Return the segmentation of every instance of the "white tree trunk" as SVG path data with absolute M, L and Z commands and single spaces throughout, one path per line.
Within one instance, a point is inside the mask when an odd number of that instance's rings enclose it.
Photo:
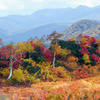
M 55 67 L 56 55 L 56 51 L 54 51 L 53 63 L 53 69 Z
M 6 79 L 9 80 L 12 76 L 12 64 L 13 66 L 12 61 L 12 57 L 10 60 L 10 73 L 8 78 Z
M 22 53 L 20 53 L 21 59 L 22 61 Z

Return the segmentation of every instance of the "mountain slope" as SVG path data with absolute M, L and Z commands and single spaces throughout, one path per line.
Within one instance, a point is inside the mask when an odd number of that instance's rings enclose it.
M 17 34 L 10 36 L 9 35 L 9 39 L 7 43 L 10 43 L 12 40 L 15 44 L 16 43 L 19 41 L 26 41 L 31 38 L 37 37 L 40 38 L 44 36 L 45 35 L 46 36 L 53 32 L 54 31 L 61 32 L 69 27 L 72 23 L 64 23 L 58 24 L 60 23 L 56 23 L 52 24 L 48 24 L 40 26 L 31 30 L 24 32 L 20 33 L 14 32 L 16 33 L 17 33 Z
M 72 25 L 64 32 L 61 33 L 63 33 L 63 37 L 61 38 L 65 39 L 68 38 L 68 39 L 72 37 L 73 35 L 75 37 L 79 34 L 88 35 L 93 36 L 97 38 L 99 38 L 100 36 L 100 22 L 91 20 L 82 20 L 78 21 Z
M 7 31 L 0 28 L 0 37 L 4 43 L 4 40 L 5 42 L 8 37 L 7 33 L 6 35 Z

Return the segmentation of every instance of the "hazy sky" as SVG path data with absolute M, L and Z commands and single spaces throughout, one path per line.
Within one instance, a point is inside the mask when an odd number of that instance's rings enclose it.
M 70 7 L 74 8 L 80 5 L 85 5 L 91 7 L 95 6 L 100 5 L 100 0 L 0 0 L 0 16 L 13 15 L 11 14 L 24 15 L 30 14 L 40 9 L 47 8 L 65 8 Z

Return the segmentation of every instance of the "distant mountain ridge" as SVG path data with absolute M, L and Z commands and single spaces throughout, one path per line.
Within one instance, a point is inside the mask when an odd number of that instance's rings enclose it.
M 100 6 L 91 8 L 86 6 L 79 6 L 76 8 L 63 8 L 59 9 L 61 8 L 53 9 L 45 9 L 39 10 L 34 13 L 30 15 L 23 16 L 19 15 L 11 15 L 4 17 L 0 17 L 0 28 L 4 29 L 5 30 L 11 31 L 13 33 L 11 34 L 15 34 L 13 32 L 17 30 L 23 29 L 24 30 L 23 28 L 25 27 L 25 29 L 27 28 L 29 30 L 31 26 L 31 29 L 35 27 L 36 27 L 47 24 L 56 23 L 71 22 L 75 22 L 82 19 L 87 19 L 96 20 L 100 21 Z
M 14 41 L 14 43 L 17 43 L 19 41 L 27 41 L 28 39 L 37 37 L 40 38 L 46 36 L 50 34 L 54 31 L 57 31 L 58 33 L 64 31 L 62 30 L 66 30 L 71 24 L 72 23 L 61 23 L 63 24 L 56 23 L 52 23 L 54 24 L 49 24 L 43 25 L 28 31 L 21 33 L 11 36 L 10 35 L 11 39 L 11 40 L 8 41 L 11 42 L 9 41 Z
M 9 40 L 9 42 L 13 41 L 16 37 L 17 39 L 15 40 L 18 41 L 22 39 L 17 38 L 18 36 L 24 38 L 25 35 L 28 38 L 34 37 L 35 36 L 40 37 L 38 36 L 43 36 L 45 34 L 47 35 L 51 33 L 53 29 L 54 31 L 55 29 L 58 33 L 59 32 L 66 30 L 63 27 L 63 26 L 67 29 L 69 26 L 70 25 L 76 22 L 76 21 L 86 19 L 91 20 L 95 20 L 100 21 L 100 4 L 99 6 L 94 7 L 80 6 L 76 7 L 78 8 L 65 8 L 49 9 L 45 9 L 39 10 L 34 13 L 30 15 L 20 16 L 22 15 L 12 15 L 4 17 L 0 17 L 0 32 L 1 38 L 5 41 Z M 64 25 L 65 25 L 65 24 L 58 26 L 60 25 L 57 25 L 62 23 L 66 23 L 66 28 Z M 4 39 L 3 37 L 4 34 L 7 38 Z M 48 25 L 53 25 L 51 24 L 56 25 L 52 27 Z M 52 24 L 55 23 L 57 24 Z M 42 29 L 43 27 L 43 31 Z M 60 31 L 59 30 L 60 27 Z

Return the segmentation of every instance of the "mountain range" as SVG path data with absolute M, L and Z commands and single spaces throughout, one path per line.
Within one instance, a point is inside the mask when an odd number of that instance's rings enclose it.
M 44 35 L 46 36 L 53 32 L 54 30 L 58 32 L 62 32 L 67 30 L 66 29 L 79 20 L 83 20 L 84 19 L 100 21 L 100 6 L 92 7 L 83 6 L 79 6 L 76 8 L 65 8 L 47 9 L 42 9 L 37 11 L 30 15 L 20 16 L 22 15 L 11 15 L 4 17 L 0 17 L 0 39 L 1 37 L 4 43 L 5 44 L 10 43 L 12 40 L 15 43 L 19 41 L 23 41 L 28 39 L 32 37 L 33 39 L 36 36 L 40 38 L 40 37 Z

